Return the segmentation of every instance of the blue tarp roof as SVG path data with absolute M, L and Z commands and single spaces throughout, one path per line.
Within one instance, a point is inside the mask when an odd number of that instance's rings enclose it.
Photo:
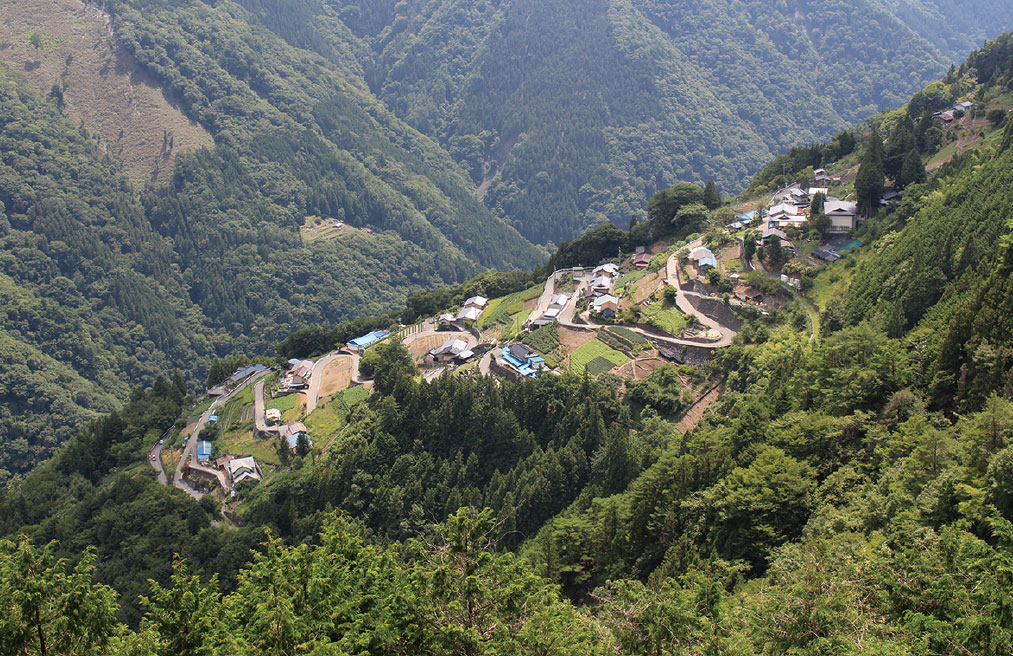
M 709 265 L 713 268 L 717 268 L 717 263 L 715 257 L 703 257 L 697 260 L 697 266 L 700 267 L 705 265 Z
M 757 214 L 757 210 L 753 210 L 748 212 L 737 215 L 734 217 L 738 220 L 747 222 L 751 221 L 755 218 Z
M 207 420 L 211 423 L 216 423 L 218 420 L 218 416 L 216 415 L 211 415 Z
M 862 242 L 858 240 L 853 240 L 839 250 L 840 253 L 846 253 L 856 249 L 862 246 Z
M 355 346 L 361 348 L 365 348 L 381 340 L 389 335 L 389 333 L 385 331 L 375 331 L 368 334 L 349 341 L 347 345 Z
M 207 460 L 210 458 L 212 450 L 212 446 L 211 442 L 207 441 L 200 441 L 197 445 L 197 455 L 199 460 Z

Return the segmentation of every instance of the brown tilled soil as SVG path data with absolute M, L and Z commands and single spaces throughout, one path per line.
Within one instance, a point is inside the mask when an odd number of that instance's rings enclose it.
M 340 391 L 347 389 L 351 382 L 353 372 L 352 367 L 354 361 L 352 357 L 339 357 L 331 361 L 327 366 L 322 373 L 323 378 L 319 394 L 320 398 L 328 396 Z
M 23 75 L 31 86 L 41 94 L 48 95 L 54 84 L 64 85 L 64 115 L 73 122 L 83 121 L 86 128 L 100 139 L 100 151 L 122 160 L 128 177 L 137 188 L 147 181 L 166 181 L 171 173 L 175 153 L 214 144 L 210 134 L 187 118 L 167 100 L 162 91 L 114 41 L 111 35 L 109 16 L 93 6 L 87 6 L 79 0 L 0 0 L 0 62 Z M 28 41 L 32 31 L 43 37 L 43 47 L 37 50 Z M 171 133 L 173 148 L 169 150 L 166 136 Z
M 622 378 L 637 381 L 643 380 L 647 378 L 655 368 L 668 364 L 663 359 L 654 357 L 632 360 L 612 372 Z
M 449 331 L 445 333 L 437 333 L 418 338 L 410 342 L 407 347 L 412 353 L 416 361 L 419 362 L 424 358 L 427 352 L 444 344 L 451 336 L 456 334 Z
M 536 307 L 538 303 L 539 297 L 525 301 L 522 306 L 524 311 L 531 311 Z
M 559 327 L 558 332 L 561 341 L 564 347 L 568 352 L 572 352 L 581 346 L 596 338 L 596 332 L 592 331 L 588 331 Z

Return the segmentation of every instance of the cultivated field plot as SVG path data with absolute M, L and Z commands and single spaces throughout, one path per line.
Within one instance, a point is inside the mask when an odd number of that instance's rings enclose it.
M 623 326 L 610 326 L 607 330 L 635 344 L 639 344 L 643 345 L 649 343 L 647 339 L 640 334 L 629 329 Z
M 269 397 L 265 398 L 265 409 L 275 408 L 282 411 L 282 422 L 289 422 L 298 420 L 302 415 L 305 404 L 302 394 L 295 393 L 277 397 L 273 399 Z
M 599 340 L 595 339 L 583 345 L 571 354 L 570 363 L 571 372 L 582 373 L 586 370 L 593 375 L 597 375 L 628 363 L 630 358 L 621 352 L 614 349 Z
M 442 345 L 449 339 L 456 336 L 461 336 L 465 334 L 463 333 L 449 331 L 445 332 L 440 332 L 416 338 L 407 343 L 406 346 L 412 354 L 416 362 L 420 362 L 425 356 L 427 352 Z
M 649 324 L 662 331 L 671 335 L 679 335 L 686 329 L 688 322 L 686 315 L 673 306 L 662 302 L 656 302 L 643 307 L 643 315 Z

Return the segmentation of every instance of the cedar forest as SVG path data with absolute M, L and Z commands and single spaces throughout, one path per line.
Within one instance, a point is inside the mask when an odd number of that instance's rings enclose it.
M 506 173 L 489 192 L 489 207 L 472 197 L 461 153 L 471 129 L 423 84 L 408 93 L 410 51 L 435 52 L 402 36 L 403 3 L 294 3 L 291 14 L 273 11 L 269 2 L 169 5 L 133 0 L 112 3 L 119 34 L 135 56 L 214 130 L 218 146 L 180 157 L 170 185 L 133 193 L 84 131 L 62 119 L 57 106 L 5 71 L 0 80 L 2 290 L 4 486 L 0 499 L 0 653 L 20 655 L 431 654 L 1011 654 L 1013 638 L 1013 119 L 1001 116 L 994 135 L 927 173 L 921 163 L 946 146 L 930 115 L 975 88 L 983 98 L 1013 94 L 1013 35 L 996 38 L 897 110 L 877 115 L 855 129 L 828 118 L 822 145 L 802 145 L 775 159 L 760 148 L 749 183 L 717 155 L 705 173 L 759 194 L 836 162 L 854 163 L 859 201 L 891 180 L 903 185 L 903 203 L 881 209 L 855 233 L 867 246 L 804 279 L 804 289 L 823 294 L 811 340 L 805 305 L 749 316 L 732 345 L 718 351 L 698 372 L 724 381 L 724 395 L 691 431 L 675 427 L 685 406 L 680 379 L 665 367 L 640 382 L 570 373 L 502 384 L 489 377 L 450 377 L 422 382 L 407 350 L 393 341 L 375 347 L 373 395 L 354 403 L 335 402 L 342 432 L 327 451 L 295 455 L 269 484 L 245 489 L 241 522 L 225 526 L 210 496 L 197 502 L 157 482 L 143 454 L 197 403 L 180 362 L 203 360 L 212 385 L 252 355 L 313 356 L 366 331 L 429 316 L 476 294 L 500 296 L 528 288 L 556 268 L 604 259 L 662 237 L 694 233 L 729 210 L 704 186 L 673 183 L 683 170 L 665 171 L 627 230 L 587 219 L 538 240 Z M 302 212 L 337 215 L 377 227 L 377 235 L 304 246 L 291 230 Z M 335 88 L 323 60 L 348 67 L 416 113 L 379 111 L 364 87 Z M 445 45 L 450 50 L 508 38 L 477 17 Z M 290 45 L 275 59 L 261 28 L 242 34 L 244 11 L 257 12 Z M 622 2 L 677 30 L 678 3 Z M 512 165 L 529 166 L 552 141 L 542 135 Z M 459 3 L 433 2 L 427 20 L 449 20 Z M 493 12 L 525 3 L 463 3 Z M 479 84 L 446 69 L 446 85 Z M 539 245 L 561 240 L 549 259 Z M 375 152 L 366 166 L 350 153 Z

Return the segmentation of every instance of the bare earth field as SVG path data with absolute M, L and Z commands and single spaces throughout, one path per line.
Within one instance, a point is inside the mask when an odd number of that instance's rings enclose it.
M 660 358 L 644 358 L 631 361 L 614 370 L 615 374 L 623 378 L 638 381 L 646 379 L 655 368 L 665 365 L 666 361 Z
M 457 333 L 448 332 L 446 333 L 437 333 L 424 336 L 415 339 L 407 344 L 407 347 L 411 352 L 417 362 L 421 361 L 425 356 L 427 352 L 434 348 L 438 347 L 445 343 L 451 337 Z
M 164 96 L 162 91 L 113 40 L 108 16 L 98 8 L 87 6 L 79 0 L 0 0 L 0 63 L 21 74 L 39 92 L 47 96 L 55 85 L 63 86 L 64 115 L 75 122 L 83 121 L 86 128 L 98 138 L 103 151 L 123 162 L 126 175 L 137 188 L 147 181 L 166 181 L 171 173 L 174 156 L 178 152 L 214 144 L 210 134 L 187 118 Z M 34 35 L 40 46 L 37 50 L 28 40 Z
M 351 383 L 352 375 L 353 374 L 352 367 L 354 360 L 350 357 L 340 357 L 331 361 L 322 373 L 323 378 L 320 389 L 319 396 L 322 398 L 347 389 Z

